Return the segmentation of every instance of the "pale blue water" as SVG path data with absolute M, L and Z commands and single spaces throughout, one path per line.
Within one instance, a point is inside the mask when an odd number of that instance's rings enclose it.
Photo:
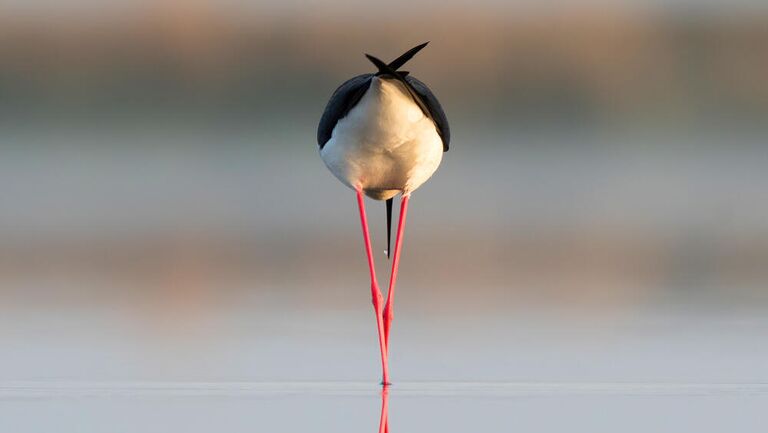
M 99 383 L 75 382 L 57 384 L 26 382 L 1 385 L 0 390 L 0 427 L 2 431 L 25 432 L 53 431 L 62 432 L 239 432 L 268 431 L 290 432 L 303 431 L 354 432 L 378 431 L 382 398 L 378 386 L 353 382 L 190 383 L 148 382 Z M 764 431 L 765 421 L 764 409 L 768 403 L 768 384 L 578 383 L 474 383 L 442 382 L 420 383 L 406 382 L 391 387 L 388 413 L 390 432 L 434 431 L 447 432 L 549 432 L 572 431 L 607 432 L 721 432 L 726 431 L 755 432 Z
M 226 313 L 170 332 L 154 323 L 132 323 L 114 311 L 97 316 L 93 310 L 5 314 L 0 333 L 0 432 L 116 433 L 161 432 L 378 432 L 381 404 L 376 347 L 370 316 L 361 311 L 314 312 L 285 310 L 270 315 L 256 306 L 251 309 L 228 309 Z M 764 339 L 767 321 L 758 315 L 740 314 L 675 315 L 639 314 L 631 317 L 590 319 L 547 316 L 542 310 L 536 318 L 455 316 L 422 318 L 405 308 L 393 329 L 392 370 L 395 383 L 389 391 L 389 432 L 670 432 L 763 432 L 768 401 L 768 350 Z

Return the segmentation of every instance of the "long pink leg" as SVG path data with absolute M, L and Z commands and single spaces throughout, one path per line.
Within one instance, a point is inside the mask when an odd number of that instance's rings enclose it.
M 379 429 L 379 433 L 389 433 L 388 422 L 388 402 L 389 398 L 387 385 L 382 388 L 381 399 L 381 409 Z
M 393 319 L 393 310 L 392 306 L 394 298 L 396 281 L 397 277 L 403 237 L 404 233 L 409 199 L 410 195 L 404 195 L 401 201 L 401 205 L 398 226 L 395 243 L 391 274 L 388 291 L 386 304 L 383 312 L 384 316 L 385 344 L 388 349 L 389 346 L 389 339 L 391 323 Z
M 372 301 L 375 313 L 377 324 L 377 329 L 380 347 L 382 367 L 382 384 L 389 384 L 389 377 L 386 340 L 384 331 L 382 307 L 383 298 L 377 282 L 371 243 L 364 203 L 364 198 L 361 190 L 357 190 L 357 197 L 368 262 L 370 272 Z

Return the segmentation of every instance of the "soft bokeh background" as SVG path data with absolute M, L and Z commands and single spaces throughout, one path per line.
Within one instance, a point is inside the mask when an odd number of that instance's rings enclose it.
M 459 1 L 415 3 L 396 0 L 353 8 L 344 2 L 5 0 L 0 11 L 0 381 L 119 380 L 376 380 L 378 363 L 366 268 L 353 194 L 334 179 L 318 158 L 314 130 L 328 97 L 341 81 L 370 69 L 364 51 L 389 60 L 421 41 L 433 41 L 405 68 L 434 88 L 450 118 L 454 139 L 436 176 L 414 194 L 406 237 L 393 332 L 393 373 L 400 380 L 766 382 L 768 277 L 768 5 L 759 1 L 547 2 Z M 376 250 L 384 251 L 384 205 L 368 203 Z M 381 252 L 378 272 L 385 286 L 388 263 Z

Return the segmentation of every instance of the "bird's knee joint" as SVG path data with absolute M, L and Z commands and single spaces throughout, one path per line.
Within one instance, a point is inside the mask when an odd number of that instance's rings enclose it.
M 383 298 L 381 294 L 376 286 L 372 286 L 372 302 L 377 311 L 379 311 L 383 302 Z

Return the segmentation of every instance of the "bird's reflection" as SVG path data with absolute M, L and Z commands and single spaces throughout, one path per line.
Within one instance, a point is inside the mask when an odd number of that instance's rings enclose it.
M 378 433 L 389 433 L 388 420 L 388 409 L 389 391 L 387 386 L 385 385 L 381 392 L 381 410 Z

